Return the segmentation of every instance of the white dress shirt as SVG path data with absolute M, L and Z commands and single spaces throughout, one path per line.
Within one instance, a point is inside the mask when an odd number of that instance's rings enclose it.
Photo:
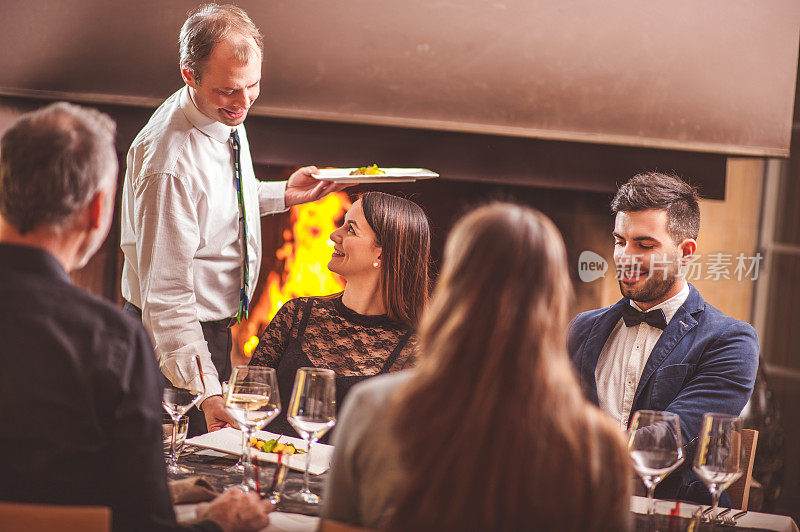
M 232 128 L 201 114 L 185 86 L 168 98 L 156 111 L 135 139 L 128 153 L 121 208 L 121 247 L 125 257 L 122 276 L 122 296 L 142 310 L 142 320 L 160 357 L 183 352 L 199 354 L 206 377 L 206 396 L 221 393 L 221 386 L 200 326 L 200 321 L 213 321 L 236 316 L 242 279 L 242 249 L 232 147 L 230 143 Z M 240 135 L 242 183 L 247 216 L 250 280 L 258 279 L 261 258 L 261 236 L 260 215 L 285 210 L 284 195 L 287 182 L 260 182 L 255 178 L 245 128 L 240 125 L 235 128 Z M 256 283 L 251 282 L 249 292 L 251 299 Z
M 621 318 L 612 331 L 604 346 L 597 363 L 595 374 L 599 404 L 600 408 L 615 420 L 623 430 L 627 429 L 633 401 L 643 370 L 652 351 L 663 331 L 644 322 L 636 326 L 627 327 Z M 668 323 L 686 300 L 690 292 L 688 283 L 681 281 L 685 285 L 677 295 L 647 310 L 662 309 Z M 639 310 L 643 310 L 631 300 L 630 305 Z

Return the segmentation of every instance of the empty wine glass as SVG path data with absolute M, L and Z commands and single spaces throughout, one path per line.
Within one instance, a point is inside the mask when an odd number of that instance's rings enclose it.
M 292 393 L 287 413 L 287 420 L 298 433 L 307 443 L 306 463 L 303 487 L 299 492 L 286 494 L 287 498 L 299 500 L 309 504 L 319 504 L 319 496 L 311 492 L 309 488 L 309 471 L 312 449 L 312 443 L 315 442 L 334 426 L 336 421 L 335 374 L 332 370 L 309 367 L 304 367 L 297 370 Z
M 196 404 L 205 392 L 205 383 L 199 355 L 186 353 L 171 353 L 161 357 L 160 368 L 165 378 L 162 400 L 162 405 L 165 411 L 170 415 L 173 424 L 169 460 L 167 467 L 168 472 L 174 475 L 192 473 L 193 469 L 177 464 L 182 444 L 179 439 L 179 422 L 189 409 Z
M 704 414 L 694 461 L 693 470 L 705 483 L 712 497 L 712 507 L 711 514 L 715 516 L 721 493 L 733 482 L 743 474 L 744 454 L 744 448 L 742 436 L 742 420 L 736 416 L 714 413 Z
M 658 483 L 679 466 L 684 460 L 679 416 L 675 413 L 647 410 L 636 411 L 633 417 L 628 432 L 628 448 L 634 464 L 634 468 L 641 478 L 647 490 L 648 506 L 648 514 L 655 514 L 654 491 Z
M 164 412 L 162 421 L 163 437 L 163 448 L 164 454 L 167 460 L 169 459 L 173 444 L 173 431 L 174 427 L 172 419 L 170 415 Z M 187 416 L 183 416 L 179 421 L 177 435 L 176 435 L 174 444 L 179 455 L 181 453 L 187 436 L 188 424 L 188 420 Z
M 277 416 L 280 411 L 280 401 L 276 374 L 274 369 L 260 366 L 238 366 L 234 370 L 227 388 L 225 409 L 239 426 L 243 433 L 242 461 L 244 466 L 244 476 L 241 488 L 245 491 L 257 491 L 258 483 L 253 466 L 252 453 L 250 442 L 253 431 L 261 428 Z

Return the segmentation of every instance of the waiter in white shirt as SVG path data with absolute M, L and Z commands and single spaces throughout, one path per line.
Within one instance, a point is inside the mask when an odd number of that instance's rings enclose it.
M 190 413 L 190 433 L 195 434 L 221 428 L 232 422 L 225 411 L 220 382 L 230 376 L 231 325 L 246 317 L 261 259 L 260 216 L 285 210 L 289 206 L 318 199 L 342 186 L 312 178 L 315 167 L 301 168 L 285 182 L 260 182 L 255 178 L 243 121 L 260 91 L 262 56 L 262 36 L 247 14 L 237 6 L 210 4 L 201 7 L 189 15 L 180 32 L 180 72 L 186 85 L 164 101 L 137 136 L 129 150 L 122 198 L 121 245 L 125 258 L 122 277 L 122 293 L 127 309 L 140 315 L 159 356 L 168 360 L 171 354 L 186 352 L 200 355 L 205 376 L 206 392 L 200 403 L 204 414 Z M 167 363 L 164 372 L 181 373 Z

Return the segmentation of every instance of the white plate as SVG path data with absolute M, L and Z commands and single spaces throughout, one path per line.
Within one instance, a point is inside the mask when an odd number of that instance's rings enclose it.
M 200 447 L 212 449 L 237 456 L 241 455 L 242 435 L 238 429 L 229 427 L 217 431 L 211 432 L 187 439 L 185 443 Z M 329 469 L 334 446 L 317 443 L 312 445 L 311 462 L 309 470 L 312 474 L 318 475 Z M 254 431 L 253 436 L 260 439 L 266 440 L 279 438 L 279 443 L 293 443 L 297 449 L 307 449 L 305 440 L 263 431 Z M 293 469 L 305 470 L 306 454 L 291 455 L 288 466 Z M 277 463 L 277 455 L 273 453 L 266 453 L 253 449 L 253 456 L 261 460 Z
M 325 168 L 320 170 L 313 176 L 317 179 L 342 183 L 386 183 L 411 182 L 421 179 L 429 179 L 439 177 L 439 174 L 426 169 L 418 168 L 380 168 L 386 174 L 378 175 L 350 175 L 350 173 L 358 168 Z

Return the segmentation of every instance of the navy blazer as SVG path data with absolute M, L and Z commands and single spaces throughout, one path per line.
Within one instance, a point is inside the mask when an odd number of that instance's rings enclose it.
M 684 465 L 664 480 L 656 490 L 656 497 L 704 502 L 711 501 L 707 491 L 691 470 L 694 445 L 699 433 L 704 412 L 713 412 L 739 415 L 747 402 L 753 389 L 759 360 L 758 338 L 752 325 L 731 318 L 705 302 L 695 287 L 690 284 L 690 293 L 664 330 L 647 360 L 634 396 L 631 412 L 647 409 L 674 412 L 680 417 L 684 442 L 688 451 Z M 568 350 L 586 397 L 597 406 L 598 400 L 595 370 L 601 352 L 612 331 L 622 316 L 622 309 L 631 302 L 624 298 L 612 306 L 579 314 L 570 323 L 568 335 Z

